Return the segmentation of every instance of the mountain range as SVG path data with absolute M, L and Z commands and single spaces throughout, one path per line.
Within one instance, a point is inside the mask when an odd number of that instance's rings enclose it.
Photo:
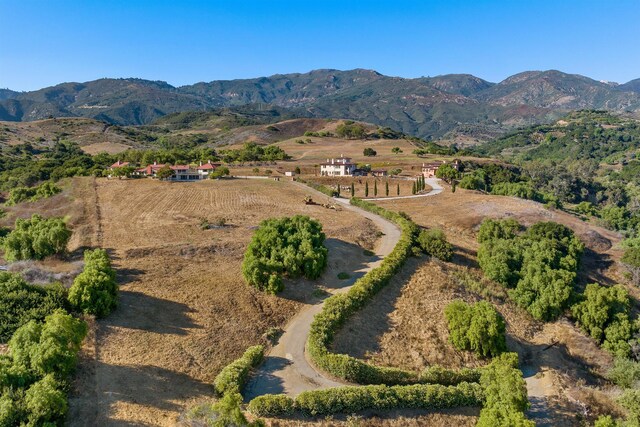
M 640 113 L 640 79 L 619 85 L 554 70 L 521 72 L 496 84 L 468 74 L 455 74 L 410 79 L 386 76 L 371 70 L 359 69 L 344 71 L 324 69 L 300 74 L 282 74 L 252 79 L 222 80 L 176 87 L 164 82 L 132 78 L 120 79 L 103 79 L 82 83 L 66 83 L 30 92 L 17 92 L 0 88 L 0 121 L 31 121 L 51 117 L 88 117 L 119 125 L 137 125 L 148 124 L 167 114 L 186 111 L 204 111 L 214 108 L 239 106 L 249 104 L 268 104 L 288 109 L 292 115 L 303 117 L 345 118 L 373 123 L 425 138 L 437 139 L 474 138 L 480 140 L 487 139 L 519 126 L 548 122 L 570 111 L 584 109 L 600 109 L 618 112 Z

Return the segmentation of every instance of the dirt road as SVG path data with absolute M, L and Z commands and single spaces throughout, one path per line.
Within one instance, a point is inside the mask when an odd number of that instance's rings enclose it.
M 248 401 L 257 396 L 272 393 L 285 393 L 291 395 L 296 395 L 304 391 L 338 386 L 342 384 L 327 377 L 312 366 L 306 358 L 305 346 L 310 327 L 314 317 L 322 308 L 324 300 L 312 305 L 307 305 L 293 318 L 286 328 L 278 343 L 269 353 L 260 369 L 252 376 L 245 390 L 245 399 Z M 400 229 L 393 223 L 376 215 L 350 205 L 348 201 L 341 199 L 336 199 L 346 209 L 371 220 L 383 234 L 377 245 L 372 261 L 365 264 L 354 262 L 351 269 L 347 269 L 351 277 L 348 281 L 338 279 L 335 271 L 327 270 L 320 280 L 333 290 L 331 294 L 346 292 L 356 280 L 381 263 L 382 259 L 392 251 L 399 239 L 401 234 Z M 305 187 L 311 192 L 316 193 L 315 191 Z

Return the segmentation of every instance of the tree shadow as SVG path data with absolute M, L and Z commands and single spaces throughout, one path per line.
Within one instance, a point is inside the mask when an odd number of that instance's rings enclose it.
M 321 277 L 315 280 L 310 280 L 303 278 L 285 279 L 285 289 L 277 296 L 287 299 L 304 303 L 317 302 L 329 297 L 331 292 L 346 288 L 354 284 L 356 280 L 367 274 L 370 264 L 375 264 L 381 260 L 377 255 L 365 255 L 365 249 L 356 244 L 333 238 L 326 238 L 325 245 L 328 249 L 327 267 Z M 348 279 L 339 279 L 337 274 L 348 273 Z M 319 292 L 319 286 L 330 291 L 326 293 Z
M 275 374 L 284 369 L 292 363 L 288 359 L 280 357 L 267 356 L 259 369 L 251 375 L 243 392 L 245 403 L 260 395 L 269 394 L 279 394 L 284 392 L 284 383 L 282 379 Z
M 586 247 L 580 261 L 581 262 L 578 274 L 578 284 L 582 286 L 591 283 L 597 283 L 610 286 L 616 284 L 616 282 L 606 275 L 604 272 L 615 263 L 608 254 L 596 252 Z
M 120 403 L 132 404 L 139 407 L 150 408 L 168 412 L 180 412 L 186 408 L 175 402 L 184 402 L 200 397 L 213 395 L 213 388 L 210 384 L 204 383 L 184 374 L 149 365 L 126 366 L 105 364 L 98 361 L 96 369 L 99 387 L 93 390 L 87 389 L 82 389 L 78 395 L 70 395 L 70 412 L 66 423 L 71 426 L 116 426 L 151 425 L 142 423 L 114 419 Z
M 479 268 L 477 261 L 477 252 L 473 251 L 460 246 L 454 245 L 454 255 L 451 261 L 455 264 L 466 267 L 473 268 Z
M 168 334 L 185 335 L 189 333 L 188 329 L 198 329 L 202 328 L 194 322 L 188 314 L 194 311 L 188 305 L 150 296 L 140 292 L 128 291 L 120 291 L 119 298 L 119 308 L 106 319 L 101 321 L 102 325 L 108 328 L 115 327 L 143 330 L 161 334 Z

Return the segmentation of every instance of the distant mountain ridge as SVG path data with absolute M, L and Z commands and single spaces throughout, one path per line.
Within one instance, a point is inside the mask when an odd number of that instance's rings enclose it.
M 165 82 L 132 78 L 122 79 L 103 79 L 82 83 L 65 83 L 31 92 L 16 92 L 6 89 L 0 89 L 0 121 L 28 121 L 46 118 L 71 116 L 95 118 L 110 123 L 124 125 L 147 124 L 167 114 L 186 111 L 202 111 L 214 108 L 256 104 L 270 104 L 289 109 L 297 116 L 346 118 L 374 123 L 426 138 L 439 138 L 459 135 L 500 134 L 514 127 L 550 121 L 569 111 L 581 109 L 604 109 L 614 111 L 640 111 L 640 78 L 618 86 L 600 82 L 583 76 L 563 73 L 555 70 L 522 72 L 497 83 L 492 83 L 468 74 L 454 74 L 411 79 L 386 76 L 372 70 L 358 69 L 345 71 L 322 69 L 306 73 L 282 74 L 251 79 L 225 80 L 175 87 Z

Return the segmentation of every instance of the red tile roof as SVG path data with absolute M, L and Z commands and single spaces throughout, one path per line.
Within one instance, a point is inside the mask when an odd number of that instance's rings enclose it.
M 111 165 L 112 170 L 114 168 L 129 166 L 130 164 L 129 162 L 125 162 L 117 161 L 117 162 Z

